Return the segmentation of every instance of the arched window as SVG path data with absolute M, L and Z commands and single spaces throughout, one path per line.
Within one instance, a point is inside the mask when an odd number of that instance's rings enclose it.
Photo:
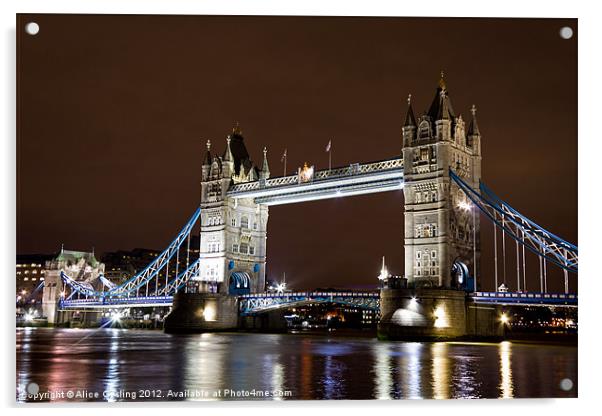
M 431 132 L 430 125 L 428 121 L 425 120 L 420 123 L 418 131 L 419 137 L 420 138 L 428 138 L 431 136 Z

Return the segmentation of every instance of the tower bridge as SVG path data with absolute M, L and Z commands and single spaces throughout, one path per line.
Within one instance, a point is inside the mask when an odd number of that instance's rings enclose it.
M 463 335 L 469 326 L 495 333 L 494 311 L 482 318 L 483 310 L 496 310 L 486 305 L 577 305 L 577 296 L 569 291 L 569 279 L 578 273 L 578 247 L 541 227 L 497 196 L 481 180 L 481 136 L 474 105 L 468 123 L 454 112 L 445 80 L 441 78 L 431 105 L 419 118 L 415 116 L 410 97 L 401 131 L 401 153 L 383 161 L 353 163 L 348 166 L 318 170 L 306 164 L 293 174 L 272 178 L 265 147 L 261 164 L 255 164 L 247 151 L 241 129 L 237 125 L 227 138 L 224 152 L 215 153 L 208 140 L 201 167 L 200 205 L 166 249 L 143 270 L 124 282 L 112 283 L 103 278 L 103 267 L 65 258 L 52 264 L 46 279 L 44 297 L 45 313 L 51 323 L 68 315 L 70 310 L 174 305 L 167 322 L 174 328 L 209 330 L 237 327 L 240 317 L 271 311 L 308 301 L 323 302 L 329 301 L 380 310 L 380 331 L 392 337 L 402 337 L 406 334 L 451 337 Z M 403 278 L 394 279 L 382 272 L 382 289 L 371 294 L 357 293 L 296 292 L 286 295 L 265 293 L 266 244 L 269 207 L 313 200 L 400 190 L 404 192 L 404 226 L 403 247 L 405 262 Z M 495 283 L 493 287 L 483 287 L 480 273 L 481 253 L 480 229 L 482 220 L 494 229 Z M 506 244 L 515 243 L 517 256 L 516 284 L 497 273 L 499 239 L 505 251 Z M 527 291 L 525 249 L 539 258 L 540 287 L 535 291 Z M 560 268 L 564 273 L 564 294 L 548 293 L 547 266 Z M 190 237 L 198 228 L 200 233 L 199 256 L 191 257 Z

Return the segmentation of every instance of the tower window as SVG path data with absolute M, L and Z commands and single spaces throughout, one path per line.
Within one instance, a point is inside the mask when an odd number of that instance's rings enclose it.
M 241 227 L 244 228 L 249 228 L 249 221 L 248 217 L 244 216 L 241 219 Z
M 241 243 L 240 246 L 240 253 L 245 254 L 249 253 L 248 252 L 248 248 L 249 248 L 247 244 L 245 243 Z
M 238 244 L 233 244 L 232 247 L 232 251 L 235 253 L 237 253 L 239 250 Z
M 231 219 L 231 224 L 234 228 L 236 225 L 236 219 L 237 218 L 233 217 Z
M 250 255 L 254 255 L 255 253 L 255 247 L 253 246 L 249 246 L 249 253 Z

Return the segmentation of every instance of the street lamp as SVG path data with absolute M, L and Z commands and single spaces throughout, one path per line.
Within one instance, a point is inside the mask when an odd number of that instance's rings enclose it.
M 474 206 L 467 200 L 463 200 L 458 203 L 458 208 L 459 208 L 466 212 L 468 211 L 472 211 L 473 239 L 473 267 L 474 287 L 474 291 L 477 292 L 477 280 L 476 257 L 476 210 Z

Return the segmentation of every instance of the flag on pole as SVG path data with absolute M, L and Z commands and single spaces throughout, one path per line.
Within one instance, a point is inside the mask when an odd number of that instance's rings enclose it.
M 328 144 L 327 145 L 325 150 L 329 155 L 329 171 L 331 170 L 332 162 L 332 155 L 331 150 L 332 140 L 329 140 Z
M 281 163 L 283 163 L 283 176 L 286 176 L 286 172 L 287 158 L 287 150 L 286 147 L 281 158 Z

